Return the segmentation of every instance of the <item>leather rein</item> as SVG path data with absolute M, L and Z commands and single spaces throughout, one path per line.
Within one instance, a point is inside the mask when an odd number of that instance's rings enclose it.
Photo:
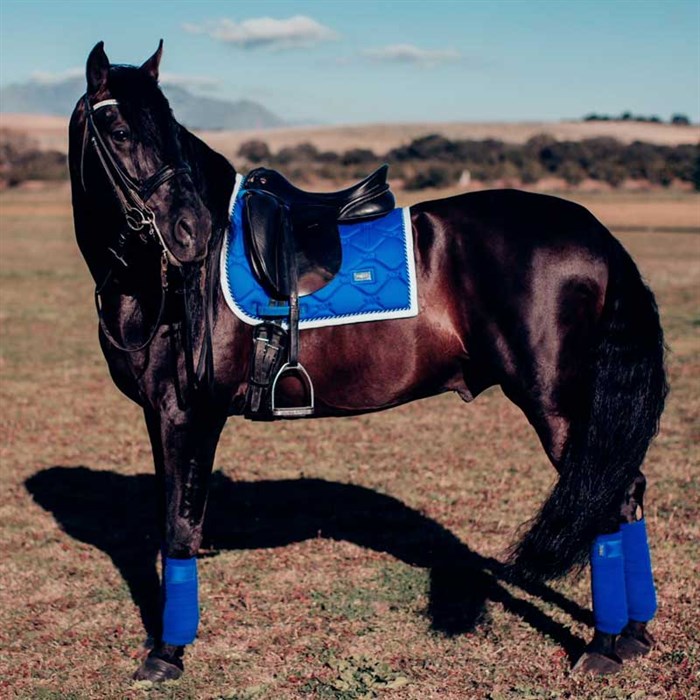
M 157 224 L 155 214 L 147 203 L 151 196 L 164 184 L 176 176 L 192 174 L 188 165 L 177 166 L 165 165 L 141 184 L 123 170 L 110 151 L 94 121 L 94 113 L 103 107 L 118 106 L 118 100 L 108 99 L 91 106 L 86 94 L 84 100 L 86 116 L 80 171 L 83 190 L 87 192 L 84 175 L 84 163 L 88 142 L 92 144 L 120 206 L 129 230 L 137 234 L 144 243 L 150 238 L 156 241 L 161 251 L 160 275 L 161 289 L 161 299 L 157 318 L 145 341 L 134 346 L 125 345 L 116 340 L 108 328 L 104 319 L 101 295 L 113 275 L 113 268 L 109 269 L 102 283 L 95 287 L 95 302 L 100 328 L 107 339 L 115 348 L 128 353 L 135 353 L 146 349 L 154 339 L 164 315 L 168 285 L 168 265 L 181 268 L 183 264 L 172 252 L 165 241 Z M 123 251 L 128 240 L 127 233 L 120 232 L 116 245 L 107 249 L 122 266 L 128 267 Z

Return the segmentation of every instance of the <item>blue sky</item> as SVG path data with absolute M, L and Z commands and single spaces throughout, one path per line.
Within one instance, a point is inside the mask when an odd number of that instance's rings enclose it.
M 31 80 L 49 81 L 82 72 L 89 49 L 101 39 L 112 62 L 141 63 L 155 48 L 160 37 L 166 41 L 161 69 L 165 78 L 215 97 L 256 100 L 291 122 L 306 119 L 329 123 L 386 121 L 467 120 L 523 120 L 576 118 L 592 111 L 618 114 L 624 110 L 667 117 L 673 112 L 685 113 L 697 122 L 700 116 L 700 0 L 491 0 L 376 2 L 365 0 L 304 2 L 151 0 L 69 0 L 0 0 L 0 85 Z

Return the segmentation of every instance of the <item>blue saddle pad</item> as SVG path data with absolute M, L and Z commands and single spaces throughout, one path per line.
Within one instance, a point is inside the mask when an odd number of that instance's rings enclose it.
M 329 284 L 312 294 L 300 298 L 300 329 L 415 316 L 418 312 L 415 266 L 412 231 L 409 208 L 394 210 L 384 217 L 366 222 L 339 226 L 342 248 L 342 264 L 339 273 Z M 289 312 L 288 304 L 270 298 L 253 274 L 246 250 L 243 227 L 242 176 L 237 175 L 230 206 L 230 226 L 222 249 L 221 266 L 221 283 L 227 303 L 238 318 L 247 323 L 255 325 L 267 320 L 276 319 L 283 323 Z

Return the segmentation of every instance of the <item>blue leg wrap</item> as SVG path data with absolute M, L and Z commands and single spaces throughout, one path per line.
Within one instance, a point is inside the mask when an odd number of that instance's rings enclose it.
M 628 622 L 627 601 L 626 597 L 622 534 L 619 532 L 612 534 L 599 535 L 594 542 L 591 554 L 591 579 L 594 621 L 596 630 L 610 634 L 619 634 Z
M 647 622 L 653 618 L 657 608 L 657 603 L 645 523 L 644 519 L 631 523 L 623 524 L 621 528 L 624 557 L 624 566 L 628 613 L 629 618 L 639 622 Z
M 164 557 L 163 590 L 164 603 L 163 616 L 163 631 L 162 638 L 165 643 L 180 646 L 188 644 L 194 641 L 196 635 L 199 619 L 197 565 L 197 561 L 195 557 L 187 559 L 175 559 Z

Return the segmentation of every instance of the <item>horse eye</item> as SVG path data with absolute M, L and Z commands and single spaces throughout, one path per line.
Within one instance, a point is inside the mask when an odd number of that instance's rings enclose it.
M 125 142 L 129 137 L 129 132 L 124 129 L 117 129 L 111 133 L 111 138 L 115 141 L 121 143 Z

